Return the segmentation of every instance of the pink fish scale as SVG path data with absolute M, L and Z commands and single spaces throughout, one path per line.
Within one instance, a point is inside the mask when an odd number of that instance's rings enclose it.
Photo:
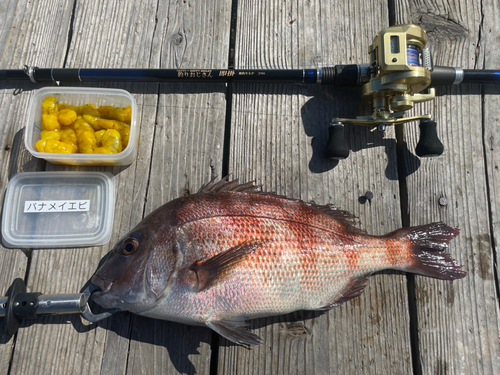
M 278 223 L 273 219 L 249 217 L 215 217 L 197 221 L 195 225 L 185 227 L 188 234 L 198 232 L 196 247 L 202 251 L 195 251 L 211 256 L 246 241 L 260 241 L 263 245 L 259 247 L 220 281 L 218 286 L 211 288 L 206 299 L 213 301 L 212 311 L 229 311 L 236 314 L 251 310 L 279 313 L 288 311 L 293 306 L 300 308 L 316 308 L 330 303 L 346 285 L 346 281 L 338 279 L 354 268 L 351 260 L 340 251 L 333 251 L 327 244 L 332 242 L 331 235 L 314 227 L 292 222 Z M 228 235 L 221 238 L 219 230 L 222 225 Z
M 343 225 L 309 206 L 278 197 L 258 196 L 258 204 L 251 195 L 228 193 L 224 196 L 219 194 L 217 199 L 205 199 L 201 209 L 197 206 L 197 215 L 191 214 L 198 202 L 194 199 L 180 211 L 190 220 L 182 227 L 193 245 L 185 254 L 185 265 L 201 259 L 208 258 L 241 244 L 259 242 L 260 246 L 220 279 L 216 285 L 201 293 L 195 292 L 192 305 L 197 314 L 205 314 L 209 311 L 212 316 L 220 316 L 221 311 L 232 316 L 259 314 L 278 314 L 299 309 L 316 309 L 330 304 L 340 297 L 351 280 L 367 273 L 385 268 L 400 257 L 401 247 L 394 248 L 389 259 L 386 255 L 387 240 L 347 232 Z

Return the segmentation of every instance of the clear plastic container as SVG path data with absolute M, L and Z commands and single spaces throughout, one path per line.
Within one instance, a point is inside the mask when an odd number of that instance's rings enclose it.
M 125 90 L 117 89 L 74 87 L 48 87 L 41 89 L 33 95 L 28 110 L 27 122 L 25 132 L 25 145 L 29 152 L 35 157 L 44 159 L 55 164 L 82 165 L 127 165 L 132 163 L 136 158 L 137 154 L 139 137 L 138 124 L 138 113 L 136 101 L 132 95 Z M 72 105 L 77 105 L 92 104 L 98 107 L 104 105 L 108 106 L 121 107 L 131 106 L 132 111 L 129 142 L 126 148 L 122 152 L 115 154 L 82 154 L 78 153 L 72 154 L 38 152 L 34 144 L 40 139 L 42 111 L 42 101 L 49 96 L 55 96 L 57 99 L 57 103 L 66 103 Z
M 2 238 L 4 246 L 15 248 L 50 248 L 97 246 L 106 244 L 110 240 L 113 222 L 115 198 L 114 177 L 110 173 L 94 172 L 75 172 L 28 172 L 15 175 L 10 181 L 6 191 L 2 222 Z

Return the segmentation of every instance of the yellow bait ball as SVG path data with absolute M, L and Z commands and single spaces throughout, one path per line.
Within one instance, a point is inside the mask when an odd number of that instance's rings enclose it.
M 96 144 L 96 139 L 93 131 L 83 131 L 78 137 L 77 141 L 78 149 L 80 153 L 93 153 L 95 152 Z
M 57 101 L 55 97 L 47 97 L 43 100 L 42 105 L 42 114 L 48 114 L 46 115 L 52 114 L 56 114 L 57 112 Z
M 131 121 L 131 108 L 130 106 L 122 108 L 118 107 L 106 106 L 100 106 L 98 109 L 100 116 L 109 117 L 109 118 L 123 122 L 130 123 Z
M 53 131 L 45 130 L 41 132 L 41 140 L 60 140 L 61 136 L 60 132 L 58 131 Z
M 126 124 L 124 124 L 123 128 L 119 130 L 122 140 L 123 149 L 124 147 L 125 149 L 128 145 L 130 134 L 130 126 Z
M 57 117 L 60 124 L 64 126 L 68 126 L 72 124 L 77 118 L 77 114 L 74 110 L 68 109 L 63 109 L 59 111 L 58 117 Z
M 39 140 L 35 145 L 39 152 L 56 153 L 72 153 L 73 149 L 72 145 L 67 144 L 57 140 L 49 139 L 47 140 Z
M 106 132 L 106 130 L 101 130 L 94 133 L 94 134 L 96 138 L 97 143 L 97 147 L 101 147 L 102 145 L 102 138 Z
M 110 153 L 114 154 L 122 151 L 122 146 L 120 133 L 117 130 L 111 129 L 107 130 L 103 136 L 102 135 L 101 142 L 102 146 L 96 149 L 96 153 Z
M 74 123 L 73 125 L 77 136 L 78 137 L 84 132 L 89 131 L 93 133 L 94 132 L 94 128 L 87 122 L 82 118 L 78 118 Z
M 35 146 L 39 153 L 40 152 L 44 152 L 44 151 L 46 144 L 47 141 L 42 139 L 35 143 Z
M 72 145 L 73 150 L 73 154 L 74 153 L 78 152 L 77 140 L 77 136 L 75 130 L 71 128 L 67 127 L 69 128 L 65 128 L 60 131 L 60 141 L 70 145 Z
M 114 129 L 115 127 L 115 120 L 105 119 L 93 116 L 88 115 L 84 115 L 83 118 L 85 121 L 92 125 L 93 128 L 97 131 L 104 129 Z
M 42 117 L 42 121 L 41 126 L 42 124 L 42 130 L 46 130 L 55 131 L 59 130 L 60 128 L 61 127 L 56 114 L 43 114 Z

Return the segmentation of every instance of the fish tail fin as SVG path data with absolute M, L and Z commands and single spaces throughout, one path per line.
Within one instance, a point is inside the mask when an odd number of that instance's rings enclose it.
M 407 228 L 402 228 L 393 232 L 389 235 L 400 240 L 406 250 L 405 261 L 396 268 L 403 271 L 445 280 L 452 280 L 464 278 L 467 274 L 457 262 L 446 252 L 449 242 L 459 234 L 459 229 L 450 227 L 442 222 Z

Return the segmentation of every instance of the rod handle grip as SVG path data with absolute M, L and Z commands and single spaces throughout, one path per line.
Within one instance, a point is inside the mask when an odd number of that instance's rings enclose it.
M 328 138 L 326 148 L 325 146 L 324 156 L 329 159 L 335 159 L 339 160 L 347 158 L 349 155 L 349 149 L 345 141 L 344 128 L 344 124 L 340 123 L 334 123 L 328 127 Z
M 434 119 L 425 119 L 420 121 L 420 138 L 415 150 L 417 155 L 420 157 L 429 157 L 438 156 L 442 154 L 444 150 L 444 146 L 439 139 L 437 133 L 437 125 Z

